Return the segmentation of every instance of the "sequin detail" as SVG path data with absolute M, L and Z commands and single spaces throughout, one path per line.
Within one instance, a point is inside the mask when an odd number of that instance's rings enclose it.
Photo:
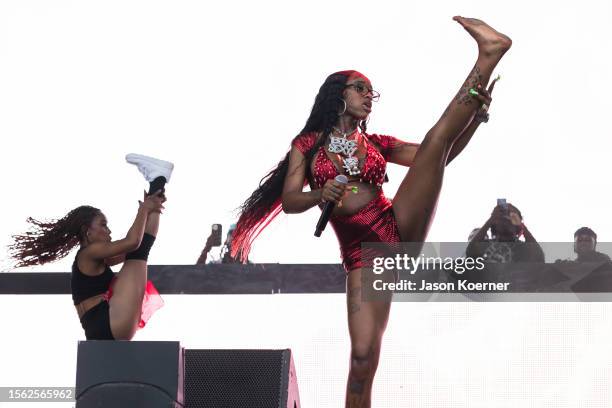
M 380 186 L 383 184 L 386 172 L 386 163 L 393 145 L 400 141 L 392 136 L 376 135 L 366 135 L 367 148 L 360 179 L 361 182 L 370 183 Z M 316 188 L 321 188 L 327 180 L 334 179 L 338 172 L 334 164 L 327 155 L 323 145 L 313 157 L 312 177 Z M 304 154 L 315 144 L 317 137 L 317 133 L 310 133 L 299 136 L 293 141 L 293 145 Z M 380 151 L 372 144 L 374 143 L 379 147 Z
M 372 248 L 362 248 L 362 243 L 371 242 L 397 243 L 401 241 L 400 235 L 394 215 L 391 201 L 380 191 L 378 196 L 355 214 L 340 216 L 331 216 L 330 222 L 337 236 L 339 242 L 343 265 L 347 273 L 352 270 L 366 266 L 371 266 L 375 257 L 389 255 L 380 253 Z
M 352 270 L 371 265 L 374 257 L 389 255 L 379 253 L 371 248 L 362 250 L 362 243 L 373 242 L 397 243 L 401 240 L 391 201 L 383 195 L 382 189 L 378 189 L 378 195 L 355 214 L 330 217 L 330 223 L 335 232 L 339 242 L 343 265 L 347 273 Z M 386 163 L 394 146 L 403 143 L 391 136 L 377 135 L 365 135 L 368 141 L 365 160 L 362 170 L 361 181 L 371 183 L 382 186 L 386 171 Z M 321 188 L 328 179 L 333 179 L 338 173 L 334 164 L 325 152 L 322 146 L 313 158 L 312 177 L 316 188 Z M 296 137 L 292 144 L 305 155 L 316 143 L 317 136 L 315 132 Z M 373 142 L 378 148 L 374 147 Z

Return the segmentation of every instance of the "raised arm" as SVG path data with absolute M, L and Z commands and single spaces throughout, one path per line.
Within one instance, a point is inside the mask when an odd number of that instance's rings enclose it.
M 388 157 L 388 162 L 408 167 L 410 167 L 414 161 L 415 156 L 418 149 L 420 145 L 416 143 L 411 143 L 397 140 L 394 144 L 394 146 L 390 149 L 390 153 Z
M 449 153 L 446 164 L 447 165 L 456 157 L 460 154 L 471 139 L 473 135 L 478 128 L 481 122 L 473 118 L 468 126 L 460 135 L 454 143 Z
M 489 244 L 486 240 L 487 233 L 490 228 L 492 224 L 493 218 L 493 214 L 484 224 L 474 236 L 469 243 L 466 249 L 466 257 L 475 259 L 483 256 L 486 249 Z
M 473 95 L 476 99 L 480 101 L 480 108 L 469 124 L 455 141 L 448 156 L 446 164 L 447 166 L 462 151 L 469 142 L 481 123 L 488 121 L 488 114 L 487 112 L 492 101 L 492 97 L 491 95 L 496 82 L 501 78 L 498 75 L 491 83 L 488 89 L 480 88 L 476 89 L 479 95 Z
M 414 161 L 417 150 L 420 145 L 412 143 L 402 142 L 391 151 L 388 162 L 408 167 L 410 167 Z M 453 145 L 449 153 L 446 164 L 447 165 L 464 149 L 479 126 L 481 122 L 475 119 L 473 119 L 463 132 L 462 132 Z
M 483 88 L 477 88 L 478 95 L 470 94 L 481 103 L 481 108 L 473 118 L 469 124 L 456 139 L 449 153 L 446 164 L 447 165 L 463 151 L 482 122 L 488 120 L 488 116 L 487 111 L 492 101 L 492 92 L 496 83 L 500 78 L 499 76 L 491 82 L 488 90 Z M 391 149 L 388 161 L 397 164 L 405 166 L 411 166 L 417 151 L 420 145 L 396 140 Z
M 199 257 L 196 262 L 196 265 L 201 265 L 206 264 L 208 254 L 212 248 L 213 244 L 214 236 L 212 231 L 211 233 L 208 237 L 205 243 L 205 245 Z
M 132 225 L 123 239 L 110 242 L 95 242 L 85 247 L 81 253 L 81 257 L 94 261 L 110 259 L 115 259 L 129 252 L 137 249 L 140 245 L 145 229 L 146 223 L 149 213 L 156 211 L 158 212 L 163 209 L 162 200 L 159 196 L 159 192 L 150 196 L 146 196 L 140 204 L 137 214 Z
M 398 146 L 392 149 L 388 162 L 408 167 L 410 167 L 414 161 L 416 153 L 420 145 L 406 142 L 400 142 Z M 473 119 L 471 123 L 466 128 L 457 139 L 450 150 L 446 165 L 447 165 L 464 149 L 479 126 L 481 122 L 477 120 Z
M 533 235 L 528 229 L 526 225 L 522 222 L 522 227 L 523 235 L 527 244 L 527 248 L 529 252 L 529 260 L 532 262 L 538 262 L 545 263 L 545 256 L 544 252 L 542 248 Z

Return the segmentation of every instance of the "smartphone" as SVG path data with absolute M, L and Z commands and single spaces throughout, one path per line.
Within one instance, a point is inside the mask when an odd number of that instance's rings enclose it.
M 212 246 L 221 246 L 222 244 L 222 225 L 220 224 L 213 224 L 211 233 L 212 239 Z

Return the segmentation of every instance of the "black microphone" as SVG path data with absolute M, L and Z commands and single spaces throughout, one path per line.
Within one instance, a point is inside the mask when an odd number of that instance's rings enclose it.
M 316 237 L 320 237 L 322 232 L 325 228 L 328 222 L 335 205 L 334 201 L 328 201 L 325 205 L 316 226 L 316 229 L 314 234 Z M 335 181 L 341 184 L 348 184 L 348 178 L 344 175 L 339 175 L 335 177 Z

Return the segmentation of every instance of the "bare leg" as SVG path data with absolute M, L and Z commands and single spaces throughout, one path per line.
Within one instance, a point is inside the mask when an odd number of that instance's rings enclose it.
M 493 70 L 511 45 L 511 40 L 506 36 L 496 31 L 480 20 L 458 17 L 454 17 L 477 42 L 479 54 L 476 63 L 456 96 L 438 121 L 425 137 L 415 157 L 413 165 L 402 182 L 393 201 L 393 208 L 402 240 L 408 242 L 424 242 L 434 215 L 442 183 L 447 156 L 455 139 L 470 122 L 479 105 L 468 93 L 469 89 L 480 83 L 483 87 L 487 85 Z
M 160 213 L 156 212 L 153 212 L 148 215 L 147 222 L 145 228 L 145 233 L 149 234 L 155 237 L 156 237 L 158 232 L 160 219 Z
M 347 302 L 349 331 L 351 342 L 350 369 L 347 384 L 345 407 L 353 408 L 358 407 L 362 408 L 371 407 L 371 393 L 373 382 L 379 359 L 382 339 L 387 323 L 390 309 L 391 301 L 390 297 L 382 301 L 362 301 L 362 270 L 358 269 L 350 272 L 347 278 Z
M 125 261 L 121 271 L 117 274 L 113 289 L 113 295 L 109 302 L 109 308 L 111 332 L 116 340 L 130 340 L 134 335 L 138 327 L 140 321 L 142 304 L 147 280 L 147 261 L 131 259 Z M 158 230 L 160 213 L 149 213 L 145 228 L 145 233 L 156 236 Z

